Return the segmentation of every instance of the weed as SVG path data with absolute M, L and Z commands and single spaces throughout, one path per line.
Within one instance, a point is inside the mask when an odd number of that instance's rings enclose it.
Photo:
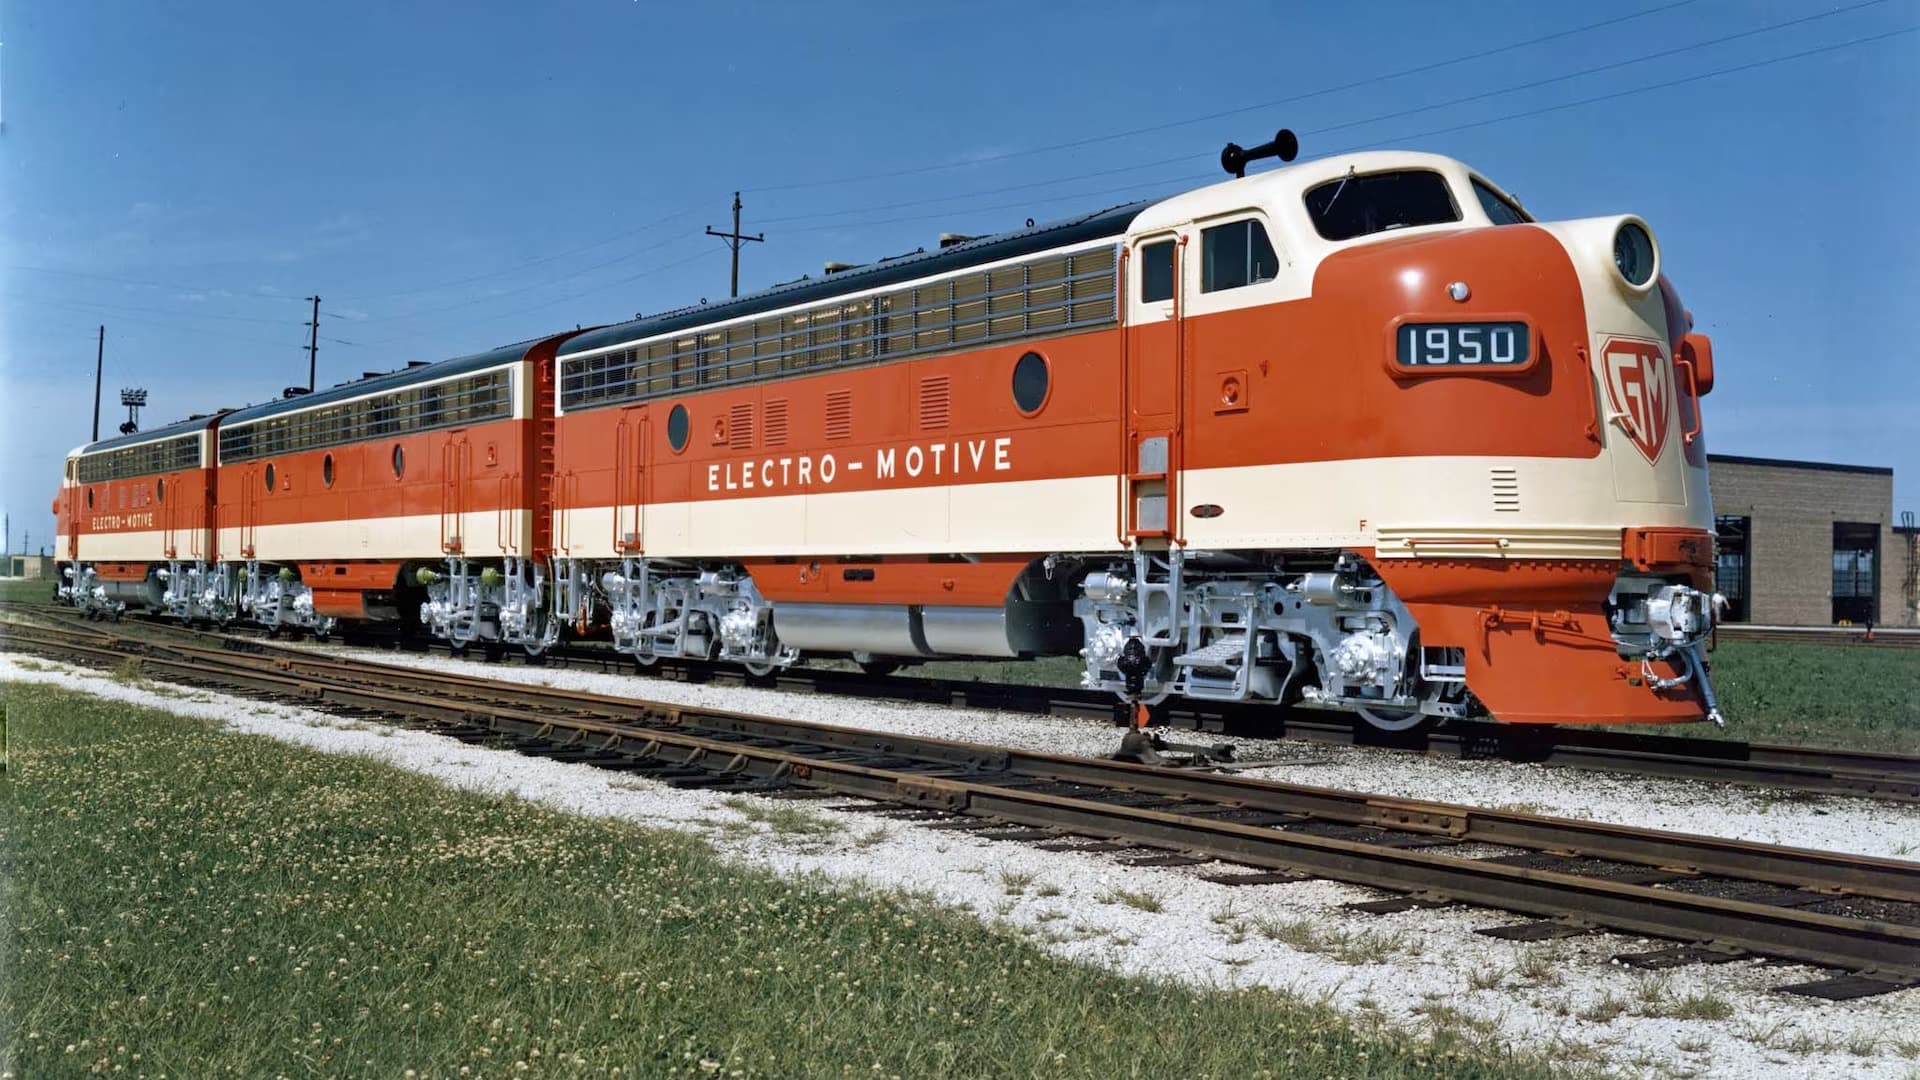
M 145 681 L 143 665 L 141 658 L 133 656 L 129 656 L 111 673 L 110 678 L 116 682 L 128 685 L 137 685 Z
M 1500 987 L 1510 972 L 1507 968 L 1492 964 L 1488 964 L 1470 971 L 1468 975 L 1468 986 L 1474 990 L 1488 990 Z
M 777 834 L 788 836 L 824 836 L 840 831 L 843 827 L 840 822 L 791 806 L 770 804 L 764 800 L 735 796 L 725 800 L 722 804 L 752 821 L 764 825 Z
M 1102 904 L 1121 904 L 1144 912 L 1157 913 L 1163 910 L 1164 905 L 1160 898 L 1153 893 L 1143 890 L 1128 890 L 1114 888 L 1101 893 L 1096 899 Z
M 1606 1023 L 1625 1013 L 1628 1008 L 1628 1003 L 1609 992 L 1596 1001 L 1578 1010 L 1576 1014 L 1581 1020 L 1597 1023 Z
M 1564 959 L 1560 949 L 1551 946 L 1525 950 L 1514 970 L 1514 974 L 1526 984 L 1534 986 L 1559 985 L 1561 981 L 1561 971 L 1564 965 Z
M 1023 896 L 1026 890 L 1036 879 L 1037 875 L 1030 872 L 1001 870 L 998 876 L 1005 893 L 1010 896 Z

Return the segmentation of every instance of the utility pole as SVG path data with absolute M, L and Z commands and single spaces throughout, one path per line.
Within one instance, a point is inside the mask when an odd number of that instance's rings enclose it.
M 319 307 L 321 299 L 317 294 L 308 298 L 312 303 L 312 321 L 308 324 L 310 328 L 310 342 L 308 347 L 309 357 L 309 378 L 306 385 L 311 394 L 316 388 L 317 348 L 317 338 Z
M 740 251 L 745 242 L 764 242 L 764 234 L 745 235 L 740 232 L 740 222 L 742 206 L 740 193 L 735 191 L 732 206 L 733 224 L 731 232 L 719 232 L 708 226 L 705 231 L 709 235 L 722 238 L 732 250 L 732 264 L 730 297 L 738 297 Z
M 104 325 L 100 325 L 98 333 L 98 338 L 96 364 L 96 387 L 93 416 L 92 441 L 98 442 L 99 438 L 99 422 L 104 349 Z

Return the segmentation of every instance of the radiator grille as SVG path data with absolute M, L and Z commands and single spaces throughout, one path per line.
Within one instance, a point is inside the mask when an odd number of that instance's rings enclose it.
M 828 393 L 826 404 L 826 436 L 830 439 L 843 439 L 850 438 L 852 434 L 852 421 L 851 390 L 838 390 Z
M 788 399 L 781 398 L 765 401 L 764 406 L 762 442 L 767 448 L 782 447 L 787 444 L 788 428 Z
M 922 430 L 941 430 L 948 427 L 950 415 L 951 381 L 949 376 L 940 375 L 921 378 L 919 393 L 919 420 Z
M 752 403 L 739 403 L 731 406 L 729 410 L 728 431 L 728 444 L 732 449 L 747 450 L 753 448 L 753 417 L 754 411 Z

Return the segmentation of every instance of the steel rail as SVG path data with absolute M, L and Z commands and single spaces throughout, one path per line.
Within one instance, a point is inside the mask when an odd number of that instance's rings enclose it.
M 1326 710 L 1198 701 L 1171 703 L 1166 714 L 1171 725 L 1269 738 L 1285 738 L 1469 760 L 1498 760 L 1659 778 L 1747 784 L 1813 794 L 1920 803 L 1920 755 L 1753 743 L 1708 737 L 1575 728 L 1525 726 L 1478 720 L 1454 720 L 1442 728 L 1399 733 L 1383 732 Z M 649 675 L 678 675 L 687 681 L 722 681 L 775 689 L 941 705 L 1106 719 L 1116 717 L 1116 704 L 1111 694 L 1080 689 L 899 676 L 877 677 L 840 670 L 793 668 L 762 678 L 714 664 L 663 660 Z M 555 659 L 627 667 L 627 659 L 604 649 L 576 646 L 564 649 Z M 170 632 L 203 634 L 165 622 L 135 623 Z M 280 644 L 257 642 L 261 650 L 301 652 Z M 71 608 L 50 608 L 72 619 Z
M 80 643 L 15 632 L 6 645 L 108 662 L 138 652 L 146 669 L 190 681 L 228 683 L 275 695 L 538 738 L 597 754 L 684 766 L 744 781 L 799 784 L 865 798 L 1185 851 L 1203 856 L 1560 919 L 1586 926 L 1700 942 L 1876 974 L 1882 990 L 1920 982 L 1920 926 L 1845 914 L 1846 905 L 1872 897 L 1912 905 L 1920 865 L 1405 800 L 1058 756 L 520 686 L 318 658 L 262 657 L 155 642 Z M 1450 855 L 1443 849 L 1465 839 L 1566 855 L 1629 862 L 1649 869 L 1638 882 Z M 1795 886 L 1802 899 L 1788 906 L 1655 887 L 1717 873 Z M 1362 827 L 1346 836 L 1299 831 L 1313 821 Z M 1804 910 L 1830 901 L 1842 912 Z

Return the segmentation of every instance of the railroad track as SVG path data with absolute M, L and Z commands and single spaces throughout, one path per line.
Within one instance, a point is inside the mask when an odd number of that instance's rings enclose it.
M 1314 709 L 1181 701 L 1166 708 L 1165 717 L 1170 727 L 1262 738 L 1279 738 L 1416 753 L 1432 757 L 1520 762 L 1660 778 L 1740 783 L 1815 795 L 1837 795 L 1920 803 L 1920 755 L 1753 743 L 1722 738 L 1589 729 L 1518 726 L 1489 721 L 1455 720 L 1440 728 L 1400 733 L 1383 732 L 1343 714 Z M 861 698 L 1124 721 L 1112 695 L 1083 689 L 893 675 L 877 677 L 846 670 L 798 666 L 762 678 L 726 665 L 663 661 L 645 671 L 648 676 Z M 570 643 L 540 662 L 613 671 L 633 671 L 632 659 L 601 646 Z M 112 625 L 158 634 L 219 641 L 220 635 L 157 620 L 132 619 Z M 90 626 L 70 607 L 14 603 L 0 608 L 60 621 L 63 625 Z M 375 633 L 348 639 L 345 643 L 429 651 L 446 647 Z M 244 635 L 268 651 L 302 652 L 263 640 L 264 630 Z
M 138 656 L 145 676 L 425 727 L 463 741 L 496 744 L 533 755 L 657 778 L 670 785 L 803 798 L 855 797 L 861 809 L 1052 849 L 1133 854 L 1132 865 L 1187 866 L 1224 885 L 1254 885 L 1321 877 L 1384 890 L 1393 896 L 1353 906 L 1368 913 L 1462 903 L 1518 913 L 1530 919 L 1486 933 L 1529 941 L 1606 930 L 1670 940 L 1670 945 L 1616 958 L 1649 969 L 1761 956 L 1819 965 L 1836 973 L 1780 989 L 1835 1000 L 1920 986 L 1920 863 L 1839 854 L 1309 787 L 1214 773 L 1060 756 L 567 691 L 292 652 L 265 653 L 144 638 L 101 627 L 43 629 L 7 626 L 4 648 L 99 667 Z

